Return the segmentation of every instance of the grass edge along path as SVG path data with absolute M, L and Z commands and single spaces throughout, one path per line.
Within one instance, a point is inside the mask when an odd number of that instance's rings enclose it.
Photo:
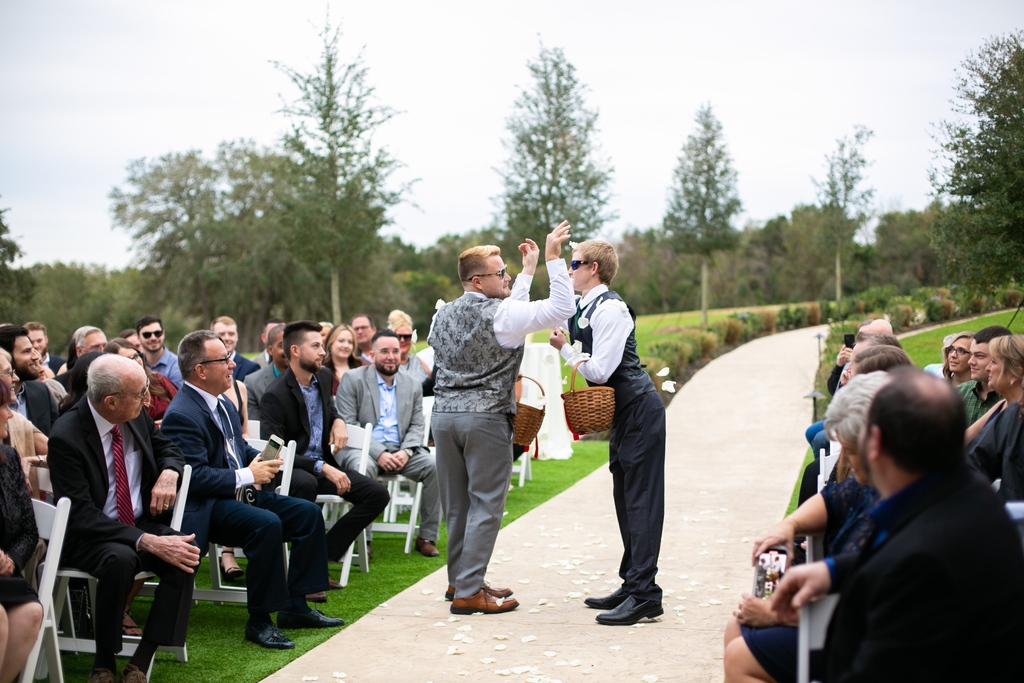
M 188 663 L 177 663 L 170 653 L 158 652 L 152 674 L 154 681 L 222 682 L 229 681 L 243 683 L 260 681 L 337 633 L 336 629 L 293 630 L 286 633 L 295 643 L 295 649 L 287 651 L 266 650 L 243 640 L 244 625 L 248 617 L 245 604 L 215 605 L 211 602 L 201 601 L 193 605 L 187 638 Z M 443 523 L 438 546 L 442 556 L 428 559 L 415 552 L 404 555 L 404 536 L 376 533 L 370 570 L 366 575 L 353 568 L 348 587 L 328 593 L 328 603 L 315 606 L 331 616 L 344 618 L 348 626 L 379 605 L 444 565 L 447 537 Z M 608 442 L 580 441 L 573 444 L 573 457 L 567 460 L 533 460 L 532 465 L 533 479 L 522 488 L 515 486 L 509 493 L 503 527 L 565 490 L 607 462 Z M 86 680 L 92 668 L 93 654 L 62 653 L 62 661 L 66 680 Z M 152 599 L 138 597 L 131 612 L 142 626 L 148 614 Z M 197 587 L 209 587 L 209 559 L 204 559 L 197 573 Z M 341 565 L 330 563 L 331 577 L 338 578 Z M 128 659 L 119 656 L 118 667 L 123 668 Z M 240 565 L 245 566 L 245 558 L 239 558 Z M 352 655 L 339 653 L 339 658 Z

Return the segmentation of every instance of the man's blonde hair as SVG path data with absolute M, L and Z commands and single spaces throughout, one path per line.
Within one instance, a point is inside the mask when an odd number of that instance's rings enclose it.
M 222 324 L 230 326 L 237 326 L 236 321 L 230 317 L 226 316 L 219 316 L 212 321 L 210 329 L 212 330 L 214 326 L 218 324 Z
M 496 255 L 500 255 L 500 247 L 493 245 L 482 245 L 467 249 L 460 254 L 458 268 L 459 279 L 463 282 L 467 282 L 471 280 L 474 275 L 481 275 L 487 267 L 486 260 L 491 257 Z
M 575 250 L 582 256 L 582 260 L 598 263 L 598 277 L 603 284 L 610 285 L 617 273 L 618 267 L 618 258 L 614 247 L 609 243 L 603 240 L 588 240 L 579 244 Z

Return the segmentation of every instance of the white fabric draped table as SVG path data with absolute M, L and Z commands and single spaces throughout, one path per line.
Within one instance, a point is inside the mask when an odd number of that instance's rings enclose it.
M 539 459 L 569 459 L 572 455 L 572 435 L 567 426 L 561 394 L 563 390 L 561 371 L 562 359 L 556 350 L 547 343 L 529 343 L 525 344 L 525 352 L 520 371 L 522 375 L 537 381 L 544 389 L 543 399 L 536 384 L 524 379 L 522 385 L 521 401 L 538 408 L 546 406 L 545 417 L 538 435 L 539 449 Z M 537 442 L 528 448 L 532 456 L 537 449 Z

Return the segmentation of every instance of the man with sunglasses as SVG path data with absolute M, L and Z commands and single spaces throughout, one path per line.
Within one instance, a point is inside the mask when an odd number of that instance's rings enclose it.
M 147 367 L 152 371 L 165 375 L 179 390 L 182 385 L 182 376 L 179 368 L 177 356 L 165 346 L 164 331 L 161 318 L 147 314 L 137 321 L 135 328 L 142 342 Z
M 634 332 L 635 316 L 631 308 L 609 287 L 618 270 L 618 258 L 613 245 L 601 240 L 589 240 L 574 248 L 571 264 L 572 286 L 581 293 L 573 317 L 565 322 L 567 330 L 555 328 L 550 335 L 550 343 L 568 363 L 573 364 L 590 354 L 578 369 L 591 386 L 611 386 L 615 393 L 615 411 L 609 447 L 609 466 L 613 480 L 613 499 L 624 550 L 619 570 L 622 586 L 608 596 L 587 598 L 584 602 L 590 608 L 603 610 L 595 619 L 604 625 L 632 625 L 643 619 L 662 616 L 662 590 L 655 581 L 664 519 L 664 478 L 666 427 L 664 405 L 651 379 L 640 363 Z
M 527 238 L 520 246 L 523 268 L 512 289 L 498 246 L 479 246 L 468 249 L 459 256 L 458 273 L 466 294 L 445 305 L 436 314 L 428 340 L 435 353 L 435 394 L 431 427 L 437 450 L 437 475 L 448 532 L 448 598 L 453 600 L 450 612 L 460 614 L 507 612 L 519 606 L 509 589 L 493 588 L 483 581 L 502 518 L 513 463 L 511 419 L 515 412 L 515 387 L 527 334 L 554 326 L 572 314 L 574 306 L 571 284 L 559 251 L 569 237 L 570 224 L 563 222 L 546 237 L 545 258 L 550 284 L 549 299 L 530 302 L 529 291 L 541 252 L 535 242 Z

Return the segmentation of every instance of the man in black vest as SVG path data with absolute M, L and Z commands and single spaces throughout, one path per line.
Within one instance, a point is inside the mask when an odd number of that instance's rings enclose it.
M 618 270 L 618 258 L 613 246 L 603 240 L 589 240 L 574 248 L 570 269 L 574 289 L 580 292 L 575 316 L 567 323 L 567 330 L 556 329 L 551 333 L 550 342 L 567 362 L 575 364 L 584 353 L 590 357 L 578 370 L 591 386 L 611 386 L 615 391 L 615 413 L 609 446 L 610 468 L 613 478 L 613 497 L 624 550 L 619 572 L 623 585 L 609 596 L 586 598 L 587 607 L 605 610 L 595 618 L 599 623 L 607 625 L 632 625 L 643 619 L 663 615 L 662 590 L 655 582 L 664 517 L 665 409 L 652 381 L 641 366 L 634 335 L 635 317 L 631 308 L 609 287 Z

